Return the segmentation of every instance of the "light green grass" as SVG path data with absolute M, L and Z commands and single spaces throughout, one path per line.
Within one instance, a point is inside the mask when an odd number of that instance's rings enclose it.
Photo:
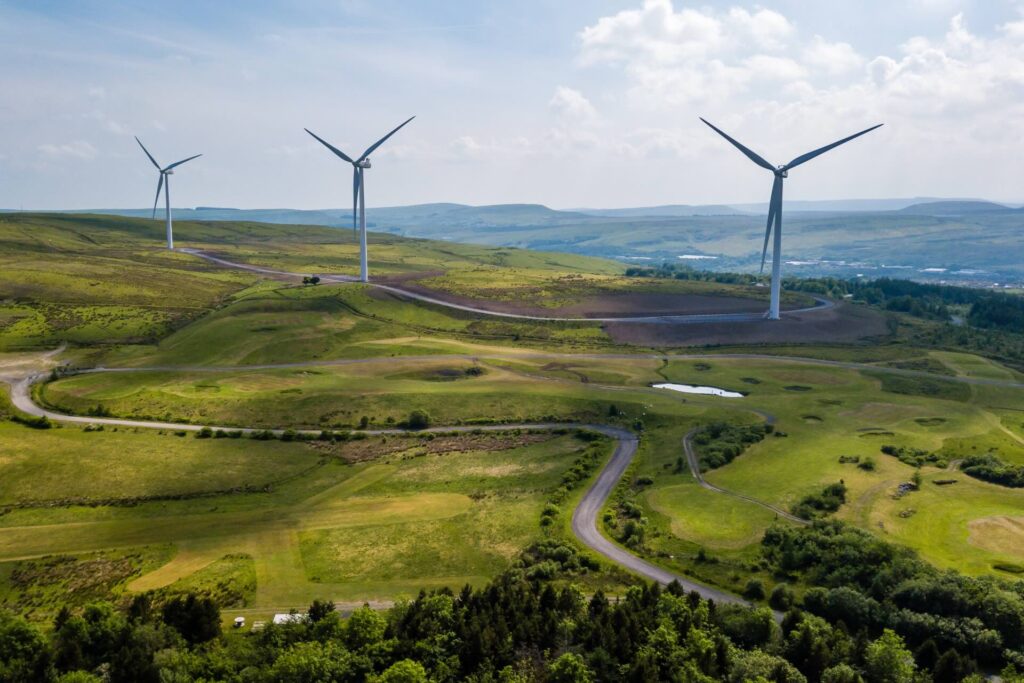
M 527 543 L 542 536 L 539 521 L 541 506 L 584 445 L 572 435 L 492 435 L 426 438 L 385 437 L 334 445 L 278 444 L 311 453 L 306 458 L 360 458 L 377 453 L 372 461 L 353 465 L 330 464 L 296 477 L 270 492 L 237 493 L 197 499 L 150 502 L 131 507 L 17 509 L 0 519 L 0 567 L 16 567 L 32 558 L 63 552 L 85 558 L 97 553 L 123 553 L 140 546 L 167 547 L 160 561 L 120 572 L 116 590 L 176 592 L 192 588 L 213 595 L 225 606 L 281 610 L 305 605 L 316 596 L 342 600 L 385 599 L 412 594 L 424 585 L 460 587 L 464 582 L 483 583 L 507 566 Z M 136 478 L 135 484 L 144 494 L 162 490 L 163 483 Z M 88 462 L 94 450 L 80 444 L 69 454 Z M 98 439 L 140 436 L 104 432 L 81 435 Z M 227 440 L 191 440 L 212 448 L 233 444 Z M 177 442 L 177 437 L 149 435 L 150 440 Z M 13 596 L 9 570 L 2 589 Z M 176 473 L 179 482 L 188 476 L 186 471 Z
M 192 496 L 233 489 L 261 489 L 317 466 L 319 455 L 302 444 L 229 439 L 197 439 L 192 436 L 158 435 L 155 431 L 106 428 L 103 432 L 86 432 L 78 426 L 63 426 L 48 430 L 37 430 L 7 422 L 0 424 L 0 506 L 26 503 L 41 504 L 58 501 L 99 502 L 174 496 Z

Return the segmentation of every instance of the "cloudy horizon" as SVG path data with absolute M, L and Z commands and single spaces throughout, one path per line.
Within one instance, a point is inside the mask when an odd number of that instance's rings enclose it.
M 469 2 L 429 3 L 314 0 L 293 7 L 275 2 L 243 9 L 193 1 L 157 8 L 135 2 L 0 2 L 0 76 L 7 96 L 0 104 L 0 207 L 35 209 L 143 207 L 151 203 L 157 177 L 132 137 L 137 134 L 162 164 L 203 152 L 173 178 L 174 206 L 335 208 L 347 206 L 351 170 L 303 132 L 305 126 L 354 155 L 410 115 L 418 117 L 375 154 L 367 179 L 367 205 L 386 206 L 448 201 L 470 204 L 539 203 L 558 208 L 766 202 L 771 179 L 700 122 L 702 115 L 776 164 L 879 122 L 886 126 L 796 170 L 787 183 L 787 199 L 974 197 L 1014 203 L 1024 200 L 1017 180 L 1024 168 L 1024 5 L 1010 1 L 926 0 L 834 7 L 789 0 L 764 4 L 644 0 L 573 3 L 539 0 L 498 7 Z

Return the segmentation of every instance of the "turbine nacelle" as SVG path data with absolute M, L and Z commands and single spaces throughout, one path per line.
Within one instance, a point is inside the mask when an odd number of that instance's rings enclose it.
M 364 169 L 368 169 L 372 167 L 371 162 L 369 158 L 365 158 L 353 163 L 356 167 Z
M 776 176 L 783 178 L 788 178 L 788 168 L 783 165 L 779 165 L 774 172 Z

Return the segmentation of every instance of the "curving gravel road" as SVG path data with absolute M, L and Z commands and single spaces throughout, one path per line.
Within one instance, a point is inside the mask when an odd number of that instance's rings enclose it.
M 665 585 L 676 581 L 685 589 L 719 602 L 748 605 L 748 602 L 734 595 L 674 573 L 650 563 L 608 540 L 599 530 L 598 517 L 603 506 L 635 455 L 638 445 L 637 437 L 627 430 L 607 425 L 552 423 L 533 424 L 477 425 L 428 428 L 424 432 L 506 431 L 512 429 L 531 429 L 550 430 L 574 427 L 598 432 L 615 439 L 616 446 L 612 456 L 574 510 L 571 523 L 573 532 L 585 545 L 615 563 L 641 576 Z M 32 400 L 31 385 L 47 376 L 41 372 L 16 380 L 10 379 L 12 405 L 22 412 L 60 422 L 196 432 L 205 426 L 230 431 L 237 428 L 103 417 L 93 417 L 62 414 L 43 408 Z M 407 434 L 407 430 L 393 429 L 363 430 L 368 434 Z M 319 430 L 295 430 L 305 434 L 319 434 Z M 246 433 L 264 430 L 246 428 L 239 431 Z M 284 430 L 269 430 L 279 434 Z
M 653 316 L 576 318 L 539 316 L 495 311 L 456 303 L 399 288 L 394 286 L 370 282 L 368 285 L 406 298 L 465 312 L 488 316 L 538 321 L 577 322 L 603 322 L 663 324 L 712 323 L 731 322 L 751 322 L 765 319 L 767 313 L 682 314 Z M 270 275 L 289 277 L 303 277 L 308 274 L 288 272 L 247 264 L 234 262 L 191 248 L 180 248 L 179 251 L 205 259 L 222 266 Z M 834 307 L 834 301 L 821 297 L 814 297 L 816 302 L 814 306 L 783 311 L 782 316 L 814 311 L 823 311 Z M 360 282 L 350 275 L 319 275 L 322 281 L 340 283 Z

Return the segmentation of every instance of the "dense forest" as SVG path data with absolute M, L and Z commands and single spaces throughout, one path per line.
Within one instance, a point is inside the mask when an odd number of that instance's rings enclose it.
M 1024 681 L 1016 672 L 1024 663 L 1024 583 L 970 578 L 932 568 L 910 552 L 830 520 L 806 528 L 774 527 L 763 537 L 762 560 L 780 580 L 766 600 L 774 608 L 714 604 L 678 586 L 637 585 L 614 599 L 599 592 L 588 595 L 572 584 L 572 562 L 552 580 L 531 577 L 530 564 L 545 560 L 551 548 L 525 553 L 519 565 L 480 589 L 430 591 L 381 613 L 364 606 L 345 618 L 329 602 L 315 601 L 301 620 L 248 633 L 222 633 L 217 606 L 208 598 L 191 594 L 172 597 L 158 606 L 149 595 L 136 596 L 123 610 L 104 603 L 63 611 L 46 631 L 11 614 L 0 612 L 0 681 L 121 682 L 233 681 L 274 683 L 375 681 L 383 683 L 441 681 L 505 682 L 674 681 L 897 683 L 981 680 L 981 672 L 1002 671 L 1005 681 Z

